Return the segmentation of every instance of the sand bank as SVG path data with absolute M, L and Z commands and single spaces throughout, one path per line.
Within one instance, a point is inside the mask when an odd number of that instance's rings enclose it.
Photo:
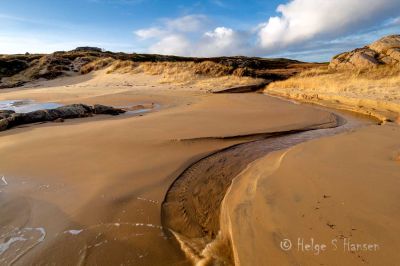
M 385 126 L 371 126 L 348 133 L 312 141 L 284 150 L 276 152 L 254 162 L 235 179 L 229 191 L 225 197 L 222 209 L 221 224 L 225 236 L 231 239 L 236 265 L 395 265 L 400 259 L 398 251 L 400 244 L 398 237 L 400 231 L 399 222 L 399 174 L 400 166 L 398 159 L 400 148 L 398 141 L 400 134 L 400 128 L 392 125 Z

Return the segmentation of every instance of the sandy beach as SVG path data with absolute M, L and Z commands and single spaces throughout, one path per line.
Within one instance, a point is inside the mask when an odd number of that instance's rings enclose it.
M 0 26 L 0 266 L 324 266 L 400 266 L 400 0 L 311 0 L 239 1 L 217 0 L 198 1 L 100 0 L 38 1 L 15 0 L 1 2 Z
M 308 142 L 291 148 L 273 153 L 253 163 L 235 179 L 224 200 L 222 219 L 223 231 L 231 237 L 236 265 L 394 265 L 400 259 L 398 251 L 400 243 L 397 237 L 399 230 L 398 219 L 399 155 L 400 147 L 398 141 L 400 130 L 398 126 L 370 126 L 351 132 L 336 136 Z
M 351 265 L 376 264 L 385 260 L 387 265 L 399 259 L 396 251 L 400 244 L 394 236 L 400 229 L 396 224 L 398 204 L 397 194 L 400 147 L 397 142 L 400 132 L 397 125 L 376 126 L 378 120 L 292 102 L 260 93 L 210 93 L 220 80 L 208 80 L 209 87 L 205 86 L 203 80 L 195 81 L 189 86 L 171 82 L 163 82 L 160 75 L 108 73 L 103 69 L 86 75 L 32 83 L 21 88 L 1 90 L 0 100 L 32 100 L 38 103 L 70 104 L 75 103 L 112 105 L 116 107 L 147 106 L 149 111 L 142 113 L 129 112 L 115 117 L 100 115 L 95 117 L 20 126 L 0 133 L 1 175 L 0 200 L 1 227 L 1 263 L 14 265 L 39 264 L 98 265 L 122 264 L 127 265 L 204 265 L 220 264 L 231 265 L 321 265 Z M 375 250 L 352 250 L 353 242 Z
M 100 72 L 93 75 L 62 79 L 20 89 L 1 90 L 0 100 L 31 99 L 40 102 L 103 104 L 118 106 L 155 103 L 160 107 L 142 116 L 125 114 L 117 117 L 100 117 L 70 120 L 63 123 L 48 123 L 12 129 L 0 133 L 0 151 L 2 159 L 0 165 L 5 182 L 1 187 L 1 212 L 8 217 L 1 225 L 3 241 L 15 240 L 2 255 L 2 262 L 23 265 L 27 263 L 107 264 L 118 264 L 153 265 L 157 264 L 180 265 L 191 263 L 167 228 L 163 228 L 160 215 L 162 203 L 168 189 L 180 173 L 192 163 L 212 152 L 246 141 L 260 134 L 313 128 L 330 121 L 332 114 L 305 106 L 294 104 L 260 94 L 212 94 L 170 84 L 159 84 L 157 76 L 141 75 L 104 74 Z M 29 242 L 18 240 L 21 234 L 33 234 L 33 240 Z M 234 136 L 247 136 L 238 139 Z

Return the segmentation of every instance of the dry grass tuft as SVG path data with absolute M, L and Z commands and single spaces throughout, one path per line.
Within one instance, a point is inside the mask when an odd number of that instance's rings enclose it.
M 82 74 L 86 74 L 97 70 L 103 69 L 111 64 L 114 60 L 114 59 L 109 57 L 107 58 L 101 58 L 89 63 L 85 65 L 80 69 L 80 73 Z
M 140 64 L 140 67 L 144 73 L 151 75 L 161 75 L 167 80 L 184 80 L 188 77 L 192 78 L 194 76 L 205 76 L 220 77 L 232 74 L 232 68 L 223 65 L 208 61 L 199 63 L 191 62 L 147 62 Z
M 310 91 L 336 93 L 347 93 L 360 94 L 365 96 L 372 95 L 376 95 L 376 97 L 382 97 L 386 99 L 393 99 L 400 100 L 400 92 L 398 89 L 400 86 L 400 68 L 390 67 L 384 67 L 363 71 L 342 71 L 338 72 L 324 67 L 305 71 L 289 79 L 272 83 L 267 87 L 270 89 L 299 89 L 305 92 Z
M 140 64 L 129 60 L 116 60 L 116 62 L 115 60 L 107 71 L 107 74 L 116 73 L 122 74 L 129 73 L 136 74 L 142 72 L 138 70 L 137 69 L 139 65 Z
M 107 72 L 108 74 L 113 73 L 118 73 L 122 74 L 129 73 L 134 74 L 143 73 L 149 75 L 156 75 L 161 77 L 161 83 L 172 83 L 181 85 L 202 84 L 207 87 L 212 86 L 218 86 L 217 81 L 224 86 L 233 86 L 253 83 L 259 80 L 249 77 L 241 77 L 240 72 L 236 71 L 231 67 L 209 61 L 199 62 L 201 63 L 191 62 L 144 62 L 140 63 L 136 62 L 116 60 L 110 67 Z
M 395 67 L 384 66 L 373 69 L 360 71 L 339 71 L 331 70 L 326 67 L 315 68 L 310 70 L 305 71 L 289 79 L 272 83 L 264 91 L 295 99 L 320 103 L 324 101 L 328 101 L 349 106 L 354 110 L 363 110 L 364 113 L 389 113 L 388 117 L 393 120 L 400 111 L 400 67 Z

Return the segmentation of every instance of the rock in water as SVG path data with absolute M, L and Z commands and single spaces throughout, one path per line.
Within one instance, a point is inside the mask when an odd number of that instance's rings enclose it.
M 0 131 L 4 131 L 5 130 L 9 127 L 9 123 L 8 118 L 14 114 L 15 114 L 15 112 L 11 110 L 0 110 Z
M 0 119 L 3 119 L 8 117 L 15 113 L 15 111 L 11 110 L 0 110 Z
M 114 115 L 118 115 L 122 113 L 124 113 L 127 111 L 120 109 L 108 106 L 101 105 L 99 104 L 95 104 L 93 108 L 94 108 L 94 113 L 97 114 L 103 114 Z
M 124 110 L 108 106 L 100 105 L 96 105 L 93 107 L 87 105 L 81 104 L 73 104 L 60 107 L 54 109 L 40 110 L 35 111 L 26 113 L 15 113 L 14 111 L 8 110 L 0 111 L 0 131 L 2 131 L 19 125 L 42 122 L 55 121 L 64 121 L 64 119 L 80 118 L 93 116 L 95 114 L 99 114 L 118 115 L 125 112 Z
M 331 61 L 329 66 L 330 68 L 339 70 L 342 69 L 355 69 L 359 70 L 368 69 L 374 68 L 381 65 L 400 66 L 400 35 L 391 35 L 382 38 L 375 42 L 370 45 L 363 48 L 356 49 L 350 52 L 346 52 L 338 55 L 334 57 Z
M 9 124 L 8 120 L 4 118 L 0 120 L 0 131 L 3 131 L 7 129 Z

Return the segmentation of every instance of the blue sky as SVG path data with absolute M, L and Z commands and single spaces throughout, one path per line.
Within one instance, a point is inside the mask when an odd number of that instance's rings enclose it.
M 202 1 L 190 0 L 185 1 L 173 0 L 6 0 L 0 0 L 0 53 L 49 52 L 60 50 L 69 50 L 82 45 L 98 46 L 112 51 L 147 53 L 156 53 L 197 56 L 241 55 L 275 57 L 287 57 L 310 61 L 323 61 L 340 52 L 362 46 L 382 36 L 389 34 L 400 34 L 400 0 L 392 0 L 264 0 L 206 0 Z

